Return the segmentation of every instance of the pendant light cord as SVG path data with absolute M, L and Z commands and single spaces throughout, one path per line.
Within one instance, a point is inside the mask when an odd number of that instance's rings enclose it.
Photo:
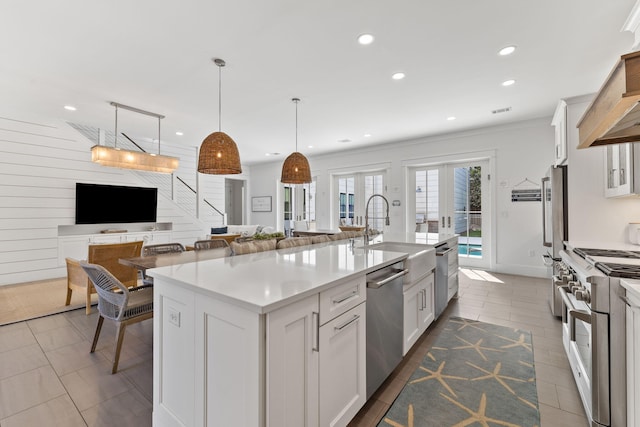
M 301 100 L 298 98 L 294 98 L 291 100 L 295 103 L 296 107 L 295 111 L 296 111 L 295 121 L 296 125 L 295 132 L 295 137 L 296 147 L 295 151 L 298 152 L 298 102 Z
M 221 71 L 222 65 L 218 64 L 219 72 L 219 133 L 221 130 Z
M 119 106 L 115 105 L 115 129 L 114 134 L 115 132 L 114 139 L 114 148 L 117 148 L 118 127 L 118 107 Z

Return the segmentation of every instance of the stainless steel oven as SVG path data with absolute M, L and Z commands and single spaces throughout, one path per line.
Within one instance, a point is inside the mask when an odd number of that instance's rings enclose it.
M 558 289 L 562 302 L 562 316 L 563 344 L 587 415 L 592 426 L 626 427 L 626 385 L 625 312 L 624 303 L 617 297 L 621 290 L 619 277 L 613 276 L 599 265 L 597 259 L 570 251 L 561 251 L 562 262 L 569 271 L 572 279 Z

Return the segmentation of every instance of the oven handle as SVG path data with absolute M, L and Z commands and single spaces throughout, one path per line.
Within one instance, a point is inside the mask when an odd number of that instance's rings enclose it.
M 558 288 L 559 293 L 560 292 L 563 302 L 567 307 L 567 315 L 568 319 L 566 319 L 570 326 L 570 340 L 576 342 L 575 321 L 576 319 L 580 320 L 591 325 L 592 321 L 591 313 L 584 311 L 576 309 L 569 298 L 567 292 L 568 286 L 563 286 Z M 563 322 L 565 319 L 563 317 Z

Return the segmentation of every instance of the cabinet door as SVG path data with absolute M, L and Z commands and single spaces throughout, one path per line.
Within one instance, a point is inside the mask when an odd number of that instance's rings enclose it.
M 404 292 L 404 309 L 403 332 L 403 356 L 409 351 L 421 335 L 422 314 L 424 302 L 424 289 L 418 283 Z
M 627 306 L 626 311 L 626 337 L 627 401 L 627 426 L 637 426 L 640 421 L 640 310 L 637 306 L 633 307 Z M 631 303 L 640 305 L 640 301 L 635 300 L 627 293 Z
M 319 296 L 315 295 L 267 314 L 267 427 L 305 427 L 318 426 L 318 372 L 319 367 L 318 346 Z
M 567 105 L 564 100 L 560 100 L 557 106 L 552 122 L 555 129 L 555 165 L 561 165 L 566 161 L 567 157 Z
M 320 426 L 327 427 L 346 426 L 364 404 L 366 400 L 366 326 L 366 303 L 362 303 L 324 325 L 320 329 Z
M 617 197 L 630 195 L 634 192 L 633 183 L 633 146 L 630 142 L 625 144 L 606 145 L 605 150 L 605 197 Z
M 421 313 L 420 321 L 421 319 L 420 335 L 424 332 L 433 321 L 435 312 L 434 301 L 434 274 L 432 273 L 422 279 L 419 285 L 421 286 L 423 297 L 423 308 L 420 313 Z
M 120 243 L 127 240 L 122 239 L 127 236 L 118 233 L 108 234 L 92 235 L 90 238 L 90 244 L 113 243 Z

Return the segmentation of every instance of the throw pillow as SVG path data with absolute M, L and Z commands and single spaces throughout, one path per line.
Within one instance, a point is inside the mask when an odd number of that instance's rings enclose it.
M 225 226 L 223 227 L 219 227 L 211 228 L 211 234 L 226 234 L 227 232 L 227 227 Z

